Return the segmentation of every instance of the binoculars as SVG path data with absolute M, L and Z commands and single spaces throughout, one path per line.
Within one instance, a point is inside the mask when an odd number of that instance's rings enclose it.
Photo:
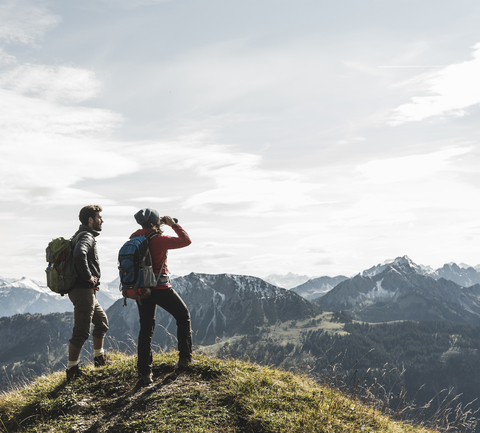
M 164 224 L 166 223 L 165 217 L 163 217 L 160 219 L 161 223 L 165 223 Z M 172 218 L 176 224 L 177 222 L 178 224 L 178 219 L 176 218 Z

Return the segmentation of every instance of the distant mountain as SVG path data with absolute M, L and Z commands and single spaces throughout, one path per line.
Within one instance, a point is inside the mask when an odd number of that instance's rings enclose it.
M 476 284 L 480 284 L 480 273 L 472 267 L 468 267 L 460 266 L 454 263 L 449 263 L 451 264 L 446 264 L 442 267 L 433 272 L 430 272 L 428 275 L 436 279 L 444 278 L 454 282 L 461 286 L 466 287 L 472 286 Z
M 294 292 L 274 286 L 259 278 L 239 275 L 223 274 L 216 275 L 192 273 L 186 276 L 176 278 L 173 286 L 189 307 L 192 318 L 195 344 L 213 344 L 216 339 L 239 334 L 254 334 L 257 326 L 312 317 L 321 312 L 318 308 Z M 107 310 L 110 323 L 109 335 L 119 341 L 124 341 L 127 334 L 135 341 L 139 331 L 139 322 L 137 309 L 133 300 L 127 300 L 127 307 L 119 300 Z M 169 346 L 176 336 L 176 324 L 172 317 L 159 307 L 156 316 L 157 329 L 153 340 L 162 347 Z
M 20 279 L 4 278 L 0 278 L 0 317 L 10 316 L 27 313 L 36 314 L 62 313 L 63 312 L 72 311 L 72 305 L 67 296 L 62 296 L 53 292 L 44 284 L 29 279 L 24 277 Z M 107 308 L 121 296 L 118 290 L 118 280 L 113 281 L 115 282 L 101 286 L 101 290 L 97 294 L 100 303 L 105 310 Z M 116 292 L 113 290 L 115 286 Z
M 328 292 L 341 282 L 347 280 L 348 278 L 344 276 L 329 277 L 325 276 L 308 280 L 308 281 L 290 290 L 298 294 L 308 300 L 313 300 L 322 296 Z
M 467 268 L 471 267 L 475 269 L 475 270 L 480 272 L 480 264 L 473 266 L 463 263 L 458 263 L 458 266 L 462 268 Z M 451 263 L 450 263 L 448 264 L 453 264 Z
M 290 289 L 298 286 L 308 281 L 311 278 L 305 275 L 294 274 L 290 272 L 284 275 L 274 274 L 269 275 L 262 279 L 271 284 L 281 288 Z
M 118 276 L 116 279 L 108 283 L 102 282 L 100 290 L 97 295 L 100 303 L 104 309 L 109 308 L 113 303 L 119 299 L 123 299 L 119 288 L 120 284 L 120 280 Z
M 389 267 L 393 265 L 407 265 L 411 268 L 417 273 L 422 275 L 427 274 L 432 271 L 432 268 L 421 265 L 415 264 L 407 255 L 397 258 L 393 260 L 387 260 L 380 264 L 374 266 L 368 269 L 363 271 L 360 275 L 367 277 L 372 277 L 379 274 Z
M 437 280 L 443 278 L 447 280 L 452 281 L 463 287 L 468 287 L 476 284 L 480 284 L 480 273 L 474 268 L 464 264 L 458 265 L 454 263 L 445 264 L 442 268 L 435 270 L 429 266 L 419 265 L 413 262 L 407 255 L 389 260 L 363 271 L 359 275 L 365 277 L 373 277 L 381 273 L 386 269 L 393 265 L 406 265 L 412 269 L 416 274 L 428 276 Z M 304 283 L 290 289 L 305 298 L 312 301 L 324 295 L 332 289 L 339 283 L 348 279 L 347 277 L 341 276 L 335 277 L 322 277 L 311 279 Z
M 408 264 L 417 273 L 421 275 L 426 275 L 438 280 L 438 279 L 443 278 L 454 282 L 463 287 L 468 287 L 476 284 L 480 284 L 480 265 L 478 270 L 475 268 L 465 264 L 458 265 L 454 263 L 450 263 L 446 264 L 441 268 L 434 270 L 429 266 L 419 265 L 415 264 L 407 255 L 393 260 L 388 260 L 378 265 L 372 267 L 362 272 L 361 275 L 367 277 L 372 277 L 384 271 L 388 267 L 392 265 Z
M 52 292 L 45 286 L 26 278 L 19 279 L 21 280 L 4 279 L 0 279 L 0 317 L 28 313 L 34 314 L 37 313 L 44 314 L 71 310 L 71 303 L 67 297 L 62 297 Z
M 412 262 L 407 258 L 401 257 L 388 264 L 380 266 L 376 269 L 377 273 L 371 269 L 339 284 L 333 289 L 315 302 L 320 308 L 326 311 L 338 311 L 347 310 L 354 318 L 365 321 L 376 322 L 399 320 L 445 320 L 464 323 L 480 324 L 480 286 L 474 286 L 467 289 L 451 281 L 442 278 L 436 279 L 424 274 L 425 270 Z

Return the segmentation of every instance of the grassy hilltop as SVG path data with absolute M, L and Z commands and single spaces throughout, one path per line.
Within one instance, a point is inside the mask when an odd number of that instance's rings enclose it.
M 334 389 L 320 385 L 304 377 L 281 370 L 236 360 L 221 360 L 197 354 L 195 364 L 184 370 L 176 370 L 176 356 L 174 352 L 166 354 L 156 354 L 154 358 L 154 383 L 147 387 L 139 387 L 135 367 L 136 358 L 119 353 L 111 355 L 114 365 L 98 368 L 86 366 L 87 376 L 67 384 L 64 372 L 58 372 L 39 378 L 30 386 L 0 396 L 0 432 L 175 432 L 258 433 L 358 432 L 425 433 L 434 431 L 395 421 L 370 406 L 347 397 Z

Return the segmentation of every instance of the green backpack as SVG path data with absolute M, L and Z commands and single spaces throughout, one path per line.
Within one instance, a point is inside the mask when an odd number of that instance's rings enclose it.
M 46 270 L 47 286 L 54 292 L 62 295 L 63 296 L 72 289 L 76 278 L 76 273 L 73 258 L 73 248 L 80 232 L 73 238 L 69 240 L 62 237 L 54 239 L 49 243 L 46 249 L 46 261 L 48 262 L 48 266 Z

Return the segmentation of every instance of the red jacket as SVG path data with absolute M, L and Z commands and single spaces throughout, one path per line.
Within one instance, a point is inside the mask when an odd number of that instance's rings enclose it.
M 178 224 L 174 224 L 172 228 L 179 237 L 173 237 L 162 234 L 155 236 L 150 240 L 149 244 L 154 273 L 157 275 L 164 260 L 165 260 L 164 266 L 161 273 L 166 275 L 168 273 L 166 256 L 169 249 L 176 249 L 185 247 L 191 244 L 191 240 L 185 230 Z M 152 229 L 140 229 L 133 233 L 131 237 L 141 235 L 145 236 L 151 233 Z M 170 283 L 167 283 L 156 287 L 159 289 L 164 289 L 172 287 Z

